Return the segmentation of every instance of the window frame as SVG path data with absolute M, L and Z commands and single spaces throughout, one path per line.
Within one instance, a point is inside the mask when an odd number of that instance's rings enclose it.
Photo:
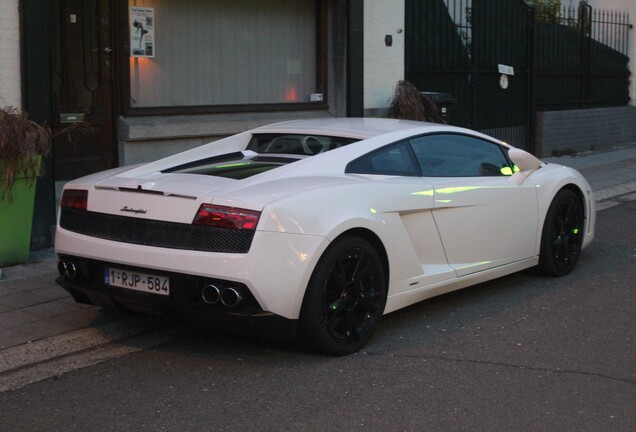
M 410 142 L 411 137 L 406 139 L 400 140 L 383 146 L 367 153 L 349 162 L 345 168 L 345 174 L 375 175 L 388 176 L 411 177 L 423 177 L 421 167 L 417 159 Z M 388 151 L 392 148 L 401 146 L 404 146 L 412 164 L 416 169 L 414 173 L 410 175 L 406 174 L 400 174 L 396 171 L 374 172 L 356 171 L 354 165 L 361 162 L 363 160 L 386 151 Z
M 118 66 L 116 75 L 120 90 L 115 97 L 119 100 L 120 112 L 126 116 L 141 116 L 166 115 L 240 113 L 253 112 L 272 112 L 322 110 L 328 109 L 328 48 L 328 0 L 316 0 L 316 12 L 317 18 L 316 33 L 316 87 L 320 89 L 324 100 L 317 102 L 279 103 L 207 105 L 147 107 L 132 107 L 131 102 L 131 77 L 129 60 L 130 56 L 130 36 L 129 31 L 128 0 L 119 0 L 117 15 L 117 29 L 116 34 L 118 38 L 115 42 L 118 47 L 116 62 Z
M 442 135 L 451 136 L 456 136 L 469 138 L 481 142 L 496 146 L 501 152 L 502 155 L 507 164 L 511 168 L 511 172 L 514 172 L 514 164 L 511 160 L 508 153 L 509 148 L 505 147 L 500 143 L 481 137 L 463 133 L 449 132 L 434 132 L 436 133 L 425 134 L 409 138 L 409 142 L 415 139 Z M 447 175 L 443 176 L 437 175 L 427 175 L 425 169 L 421 164 L 413 147 L 413 143 L 411 143 L 413 155 L 416 159 L 423 177 L 430 178 L 476 178 L 485 177 L 489 178 L 494 177 L 510 177 L 510 175 L 503 174 L 493 175 L 477 175 L 467 176 Z
M 469 134 L 453 132 L 434 132 L 414 136 L 390 143 L 369 152 L 349 162 L 345 168 L 345 174 L 377 175 L 392 176 L 430 178 L 477 178 L 484 177 L 488 178 L 499 177 L 510 177 L 510 175 L 504 174 L 499 175 L 463 176 L 445 176 L 427 175 L 424 168 L 417 157 L 412 141 L 419 138 L 447 135 L 465 137 L 496 146 L 500 150 L 503 157 L 510 168 L 512 173 L 514 173 L 514 164 L 510 158 L 508 152 L 509 149 L 498 142 Z M 417 169 L 417 174 L 410 175 L 398 174 L 394 171 L 378 172 L 353 171 L 353 165 L 360 162 L 360 161 L 373 155 L 397 146 L 405 145 L 410 158 L 412 162 Z

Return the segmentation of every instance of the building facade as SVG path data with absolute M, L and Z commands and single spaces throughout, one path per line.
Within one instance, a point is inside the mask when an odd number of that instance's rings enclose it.
M 55 217 L 55 185 L 86 174 L 118 166 L 149 161 L 261 125 L 289 119 L 334 116 L 362 116 L 363 0 L 191 0 L 184 2 L 155 0 L 0 0 L 0 100 L 3 105 L 21 106 L 33 120 L 50 125 L 54 131 L 53 156 L 46 163 L 46 174 L 38 183 L 33 238 L 34 249 L 51 245 Z M 77 121 L 89 126 L 81 133 L 68 134 L 63 131 Z
M 55 139 L 53 157 L 46 162 L 47 173 L 39 182 L 33 234 L 33 248 L 46 247 L 52 243 L 52 227 L 55 222 L 55 184 L 102 169 L 148 161 L 181 151 L 260 125 L 295 118 L 382 115 L 391 102 L 396 83 L 405 77 L 405 0 L 192 0 L 175 2 L 167 0 L 0 0 L 0 104 L 26 108 L 34 120 L 50 125 L 58 133 L 74 122 L 84 121 L 91 129 L 78 137 L 61 134 Z M 632 20 L 636 17 L 636 3 L 632 0 L 590 0 L 591 6 L 628 12 Z M 630 58 L 636 59 L 636 31 L 630 31 Z M 636 80 L 632 79 L 630 91 L 632 105 L 636 99 Z M 633 77 L 636 61 L 630 62 Z

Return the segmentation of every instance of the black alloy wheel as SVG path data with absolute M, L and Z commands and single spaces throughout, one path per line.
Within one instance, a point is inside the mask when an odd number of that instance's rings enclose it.
M 361 238 L 347 236 L 336 240 L 326 251 L 315 268 L 308 286 L 300 316 L 299 341 L 305 346 L 312 350 L 335 355 L 346 355 L 356 352 L 366 345 L 383 313 L 387 296 L 387 285 L 382 262 L 373 246 Z
M 580 256 L 583 239 L 585 215 L 582 202 L 574 191 L 567 189 L 562 189 L 555 197 L 547 213 L 542 234 L 539 268 L 543 274 L 554 276 L 563 276 L 569 274 L 574 268 Z

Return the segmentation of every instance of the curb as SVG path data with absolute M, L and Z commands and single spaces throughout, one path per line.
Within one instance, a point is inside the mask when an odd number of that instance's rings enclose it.
M 130 318 L 123 319 L 54 336 L 32 342 L 14 346 L 0 351 L 0 393 L 18 388 L 72 371 L 94 365 L 107 360 L 120 357 L 182 338 L 192 333 L 192 330 L 182 326 L 177 326 L 157 320 L 149 320 Z
M 594 191 L 597 205 L 597 211 L 605 210 L 605 209 L 631 201 L 636 200 L 636 180 L 628 182 L 598 190 L 599 191 Z

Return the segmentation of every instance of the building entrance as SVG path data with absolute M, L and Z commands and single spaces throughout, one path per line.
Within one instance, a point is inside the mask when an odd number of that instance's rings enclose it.
M 112 41 L 111 4 L 108 0 L 55 0 L 55 27 L 53 33 L 53 66 L 52 70 L 53 102 L 53 119 L 52 126 L 55 133 L 76 122 L 85 122 L 89 127 L 89 132 L 77 134 L 60 134 L 54 139 L 53 152 L 55 180 L 66 180 L 113 167 L 116 163 L 116 151 L 113 108 L 113 71 L 115 60 Z

